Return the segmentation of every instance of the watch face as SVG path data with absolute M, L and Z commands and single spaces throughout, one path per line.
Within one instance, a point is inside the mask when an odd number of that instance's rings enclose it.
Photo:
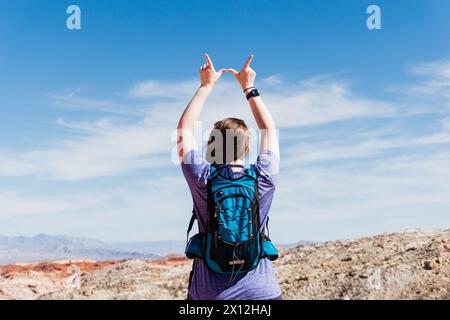
M 254 89 L 250 91 L 247 96 L 248 99 L 252 97 L 256 97 L 260 95 L 257 89 Z

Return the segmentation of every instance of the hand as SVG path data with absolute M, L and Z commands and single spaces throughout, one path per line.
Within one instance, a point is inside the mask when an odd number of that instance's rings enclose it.
M 229 72 L 233 74 L 236 78 L 240 84 L 243 90 L 254 86 L 254 82 L 256 77 L 256 72 L 250 67 L 250 63 L 252 62 L 254 56 L 252 54 L 247 60 L 244 66 L 240 72 L 232 68 L 227 69 L 226 72 Z
M 215 82 L 217 82 L 225 71 L 225 69 L 221 69 L 218 71 L 216 71 L 212 62 L 208 54 L 205 54 L 205 56 L 207 63 L 200 67 L 200 76 L 201 86 L 206 87 L 210 87 L 214 86 Z

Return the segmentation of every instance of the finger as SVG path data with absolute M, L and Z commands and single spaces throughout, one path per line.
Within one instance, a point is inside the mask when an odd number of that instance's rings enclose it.
M 203 64 L 202 68 L 205 69 L 207 68 L 207 64 Z
M 240 73 L 236 70 L 232 68 L 229 68 L 224 71 L 229 72 L 236 76 Z
M 213 70 L 214 68 L 214 66 L 211 59 L 207 53 L 206 52 L 205 56 L 208 66 L 210 66 Z
M 250 63 L 252 62 L 254 55 L 252 54 L 247 60 L 244 66 L 244 68 L 246 68 L 250 67 Z
M 219 75 L 223 75 L 222 74 L 227 71 L 227 69 L 222 69 L 224 68 L 221 69 L 218 71 Z

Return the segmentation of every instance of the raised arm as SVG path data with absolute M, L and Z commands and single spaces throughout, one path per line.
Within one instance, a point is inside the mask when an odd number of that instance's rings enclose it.
M 225 70 L 223 69 L 216 71 L 212 62 L 208 54 L 205 54 L 206 61 L 207 63 L 200 67 L 200 81 L 201 83 L 199 88 L 185 109 L 179 121 L 177 129 L 178 133 L 178 138 L 177 140 L 180 162 L 188 152 L 192 150 L 197 150 L 198 147 L 195 141 L 194 132 L 193 133 L 195 123 L 199 118 L 203 107 L 216 82 L 220 79 Z
M 249 98 L 251 110 L 260 131 L 261 138 L 260 145 L 260 152 L 269 150 L 279 156 L 279 146 L 276 127 L 274 120 L 269 110 L 260 96 Z M 256 72 L 252 69 L 250 65 L 253 59 L 253 55 L 251 55 L 240 72 L 234 69 L 227 69 L 226 71 L 233 73 L 240 84 L 245 94 L 249 93 L 249 92 L 256 87 L 254 85 L 256 76 Z

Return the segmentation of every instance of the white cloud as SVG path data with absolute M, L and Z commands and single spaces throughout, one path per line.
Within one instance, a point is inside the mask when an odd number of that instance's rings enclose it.
M 383 151 L 430 145 L 450 144 L 450 134 L 446 132 L 438 132 L 438 133 L 412 137 L 385 138 L 371 139 L 354 142 L 335 140 L 312 143 L 300 143 L 288 148 L 283 154 L 288 158 L 284 160 L 287 164 L 303 162 L 303 163 L 329 160 L 371 157 L 383 152 Z
M 192 95 L 198 84 L 197 80 L 178 82 L 163 82 L 155 80 L 148 80 L 135 84 L 129 91 L 130 95 L 137 98 L 164 97 L 174 99 L 187 96 Z
M 450 131 L 450 117 L 446 117 L 448 118 L 444 118 L 442 121 L 442 127 L 445 129 L 443 130 Z
M 35 171 L 34 164 L 22 159 L 13 153 L 5 152 L 0 151 L 0 176 L 21 176 L 31 174 Z
M 45 196 L 29 195 L 17 190 L 0 190 L 0 219 L 8 219 L 21 217 L 38 216 L 57 214 L 78 210 L 80 211 L 92 209 L 93 206 L 98 205 L 101 198 L 97 197 L 83 197 L 82 199 L 74 197 Z
M 262 79 L 262 81 L 263 83 L 271 86 L 283 84 L 283 80 L 281 76 L 279 75 L 273 75 Z
M 432 98 L 437 104 L 435 107 L 440 107 L 437 98 L 443 98 L 448 103 L 445 105 L 449 106 L 450 90 L 450 60 L 436 61 L 438 62 L 423 63 L 409 66 L 408 71 L 412 74 L 420 77 L 421 80 L 412 84 L 406 85 L 394 86 L 392 91 L 412 95 L 415 99 L 419 95 L 423 98 L 427 96 Z
M 149 168 L 162 165 L 156 162 L 156 156 L 162 153 L 167 153 L 172 149 L 169 143 L 170 133 L 156 125 L 134 124 L 134 125 L 119 127 L 113 130 L 109 129 L 78 140 L 62 141 L 57 148 L 33 151 L 23 154 L 22 158 L 37 164 L 41 174 L 51 179 L 66 180 L 81 180 L 95 177 L 119 175 L 134 169 Z
M 295 87 L 283 93 L 270 93 L 265 95 L 265 100 L 270 107 L 280 127 L 289 127 L 308 126 L 324 124 L 332 122 L 353 119 L 358 119 L 372 117 L 386 117 L 395 115 L 395 109 L 389 102 L 373 100 L 359 97 L 352 92 L 349 87 L 338 82 L 322 85 L 317 85 L 305 87 Z
M 93 122 L 71 123 L 58 118 L 57 123 L 73 130 L 79 135 L 69 138 L 61 137 L 52 139 L 52 146 L 45 148 L 16 153 L 12 152 L 0 154 L 0 175 L 8 176 L 35 175 L 42 178 L 58 180 L 78 181 L 98 177 L 113 176 L 123 174 L 138 169 L 151 168 L 170 165 L 170 152 L 173 147 L 173 143 L 170 139 L 171 129 L 158 123 L 149 123 L 145 121 L 140 121 L 130 124 L 119 123 L 105 119 Z M 166 159 L 162 159 L 162 155 L 166 155 Z
M 51 100 L 54 105 L 60 107 L 79 110 L 103 112 L 106 113 L 122 115 L 141 115 L 142 113 L 139 106 L 135 106 L 131 104 L 127 104 L 118 102 L 113 100 L 93 98 L 87 98 L 81 96 L 80 89 L 75 91 L 70 91 L 63 94 L 49 94 L 48 96 Z
M 411 67 L 410 71 L 415 74 L 424 76 L 432 78 L 430 83 L 439 84 L 448 89 L 450 85 L 450 61 L 443 60 L 443 61 L 425 63 L 416 65 Z

